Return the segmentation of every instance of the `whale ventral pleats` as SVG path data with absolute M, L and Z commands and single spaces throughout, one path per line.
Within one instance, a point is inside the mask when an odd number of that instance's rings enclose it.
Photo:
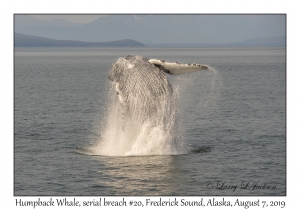
M 178 62 L 169 62 L 162 60 L 154 59 L 150 59 L 137 55 L 127 55 L 116 60 L 108 74 L 108 78 L 112 81 L 110 90 L 110 101 L 107 125 L 104 135 L 104 139 L 101 145 L 101 151 L 109 151 L 115 154 L 127 155 L 172 154 L 185 154 L 187 148 L 175 134 L 176 114 L 176 103 L 178 95 L 177 85 L 174 90 L 166 74 L 178 75 L 200 70 L 205 69 L 200 66 L 181 64 Z
M 131 120 L 142 122 L 151 118 L 155 125 L 165 115 L 158 110 L 164 110 L 164 113 L 170 111 L 168 107 L 172 107 L 172 89 L 163 71 L 153 64 L 148 61 L 148 59 L 137 55 L 130 55 L 118 59 L 109 72 L 108 77 L 116 86 L 119 98 L 127 115 L 130 115 Z

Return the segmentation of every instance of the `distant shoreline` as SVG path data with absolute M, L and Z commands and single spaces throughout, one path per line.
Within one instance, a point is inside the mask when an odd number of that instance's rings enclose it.
M 28 35 L 18 33 L 14 33 L 14 46 L 17 47 L 142 47 L 145 45 L 141 43 L 131 39 L 126 39 L 107 42 L 86 42 L 82 41 L 64 40 L 58 40 L 41 37 Z
M 266 50 L 267 49 L 286 49 L 286 47 L 279 47 L 275 46 L 265 47 L 240 47 L 152 47 L 146 46 L 140 47 L 126 46 L 120 47 L 116 46 L 108 47 L 110 46 L 104 47 L 99 46 L 81 47 L 74 47 L 70 46 L 66 47 L 22 47 L 14 46 L 14 49 L 19 49 L 17 50 L 25 49 L 34 49 L 32 50 L 39 49 L 41 50 L 46 49 L 50 49 L 57 50 L 62 49 L 60 50 L 69 49 L 91 49 L 89 50 L 96 49 L 127 49 L 125 48 L 132 49 L 177 49 L 199 49 L 206 50 L 204 49 L 210 50 L 208 49 L 225 50 L 231 50 L 242 49 L 240 50 L 247 49 L 249 50 L 254 49 L 252 50 L 262 49 Z
M 136 41 L 132 39 L 127 39 L 105 42 L 90 42 L 67 40 L 58 40 L 41 37 L 15 33 L 14 36 L 14 47 L 30 47 L 34 48 L 39 47 L 43 47 L 47 48 L 51 47 L 55 48 L 60 47 L 68 47 L 72 48 L 76 47 L 95 48 L 101 48 L 105 47 L 112 48 L 120 47 L 124 48 L 125 47 L 160 48 L 211 48 L 222 48 L 255 48 L 262 47 L 260 48 L 277 47 L 286 47 L 286 39 L 284 36 L 278 37 L 270 37 L 256 38 L 248 39 L 244 41 L 227 43 L 162 43 L 164 44 L 146 43 L 146 44 Z

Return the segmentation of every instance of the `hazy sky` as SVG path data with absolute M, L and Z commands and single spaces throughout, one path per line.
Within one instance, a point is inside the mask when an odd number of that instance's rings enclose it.
M 132 39 L 144 43 L 224 43 L 242 41 L 257 37 L 272 37 L 285 35 L 285 16 L 281 14 L 279 15 L 264 15 L 260 14 L 256 15 L 206 15 L 124 15 L 88 14 L 62 14 L 51 14 L 47 14 L 15 15 L 15 22 L 14 26 L 17 33 L 42 37 L 60 40 L 70 40 L 96 42 L 126 39 Z M 71 24 L 61 21 L 46 22 L 54 19 L 63 19 L 69 22 L 85 24 L 90 23 L 82 26 Z M 37 21 L 37 19 L 42 20 L 46 21 Z M 94 20 L 101 19 L 97 21 Z
M 102 16 L 106 16 L 104 15 L 70 15 L 57 15 L 51 14 L 53 15 L 29 15 L 31 16 L 40 19 L 47 20 L 51 20 L 55 18 L 58 19 L 62 19 L 66 20 L 70 22 L 77 23 L 88 23 L 93 21 L 97 19 Z

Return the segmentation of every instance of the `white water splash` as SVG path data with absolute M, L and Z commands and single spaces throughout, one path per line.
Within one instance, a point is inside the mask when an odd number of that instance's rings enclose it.
M 89 150 L 93 155 L 118 156 L 127 156 L 150 155 L 169 155 L 184 154 L 188 153 L 187 148 L 183 142 L 175 134 L 174 129 L 176 112 L 175 111 L 175 106 L 166 118 L 166 120 L 162 120 L 161 117 L 164 111 L 161 109 L 156 114 L 161 120 L 155 122 L 155 127 L 152 119 L 144 119 L 143 122 L 139 119 L 137 121 L 128 116 L 124 117 L 121 105 L 115 93 L 114 87 L 112 87 L 110 91 L 109 108 L 106 119 L 106 123 L 102 129 L 101 138 L 100 142 Z M 173 94 L 174 100 L 177 94 Z M 125 126 L 123 125 L 123 121 L 125 121 Z
M 113 82 L 109 92 L 108 110 L 104 125 L 101 129 L 101 134 L 99 142 L 89 150 L 94 155 L 117 156 L 166 155 L 176 155 L 189 153 L 189 150 L 184 139 L 176 128 L 176 101 L 178 94 L 178 86 L 172 88 L 163 73 L 157 69 L 149 71 L 149 68 L 152 68 L 152 64 L 148 63 L 150 66 L 141 66 L 141 60 L 129 64 L 126 59 L 117 61 L 118 67 L 114 66 L 110 73 L 109 77 L 113 78 Z M 120 65 L 121 69 L 129 65 L 128 71 L 117 72 Z M 120 93 L 124 99 L 124 103 L 120 103 L 119 96 Z M 117 74 L 119 79 L 115 80 L 113 74 Z M 121 92 L 116 95 L 116 88 Z M 135 71 L 136 67 L 138 67 L 138 71 Z M 121 78 L 119 74 L 123 74 Z M 217 72 L 213 69 L 214 73 Z

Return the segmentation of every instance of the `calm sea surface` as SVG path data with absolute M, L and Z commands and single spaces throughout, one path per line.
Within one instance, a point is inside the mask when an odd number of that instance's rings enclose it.
M 206 195 L 286 195 L 286 51 L 282 48 L 258 49 L 168 49 L 146 48 L 15 48 L 14 90 L 14 195 L 83 196 L 97 195 L 101 196 L 118 195 L 160 196 L 169 195 L 181 196 Z M 103 127 L 110 85 L 107 75 L 112 63 L 128 54 L 139 55 L 149 58 L 163 59 L 167 61 L 185 63 L 200 63 L 209 65 L 212 70 L 168 77 L 173 86 L 178 90 L 177 108 L 178 112 L 176 130 L 191 150 L 188 154 L 180 155 L 138 156 L 112 156 L 90 155 L 83 151 L 101 140 L 100 134 Z

